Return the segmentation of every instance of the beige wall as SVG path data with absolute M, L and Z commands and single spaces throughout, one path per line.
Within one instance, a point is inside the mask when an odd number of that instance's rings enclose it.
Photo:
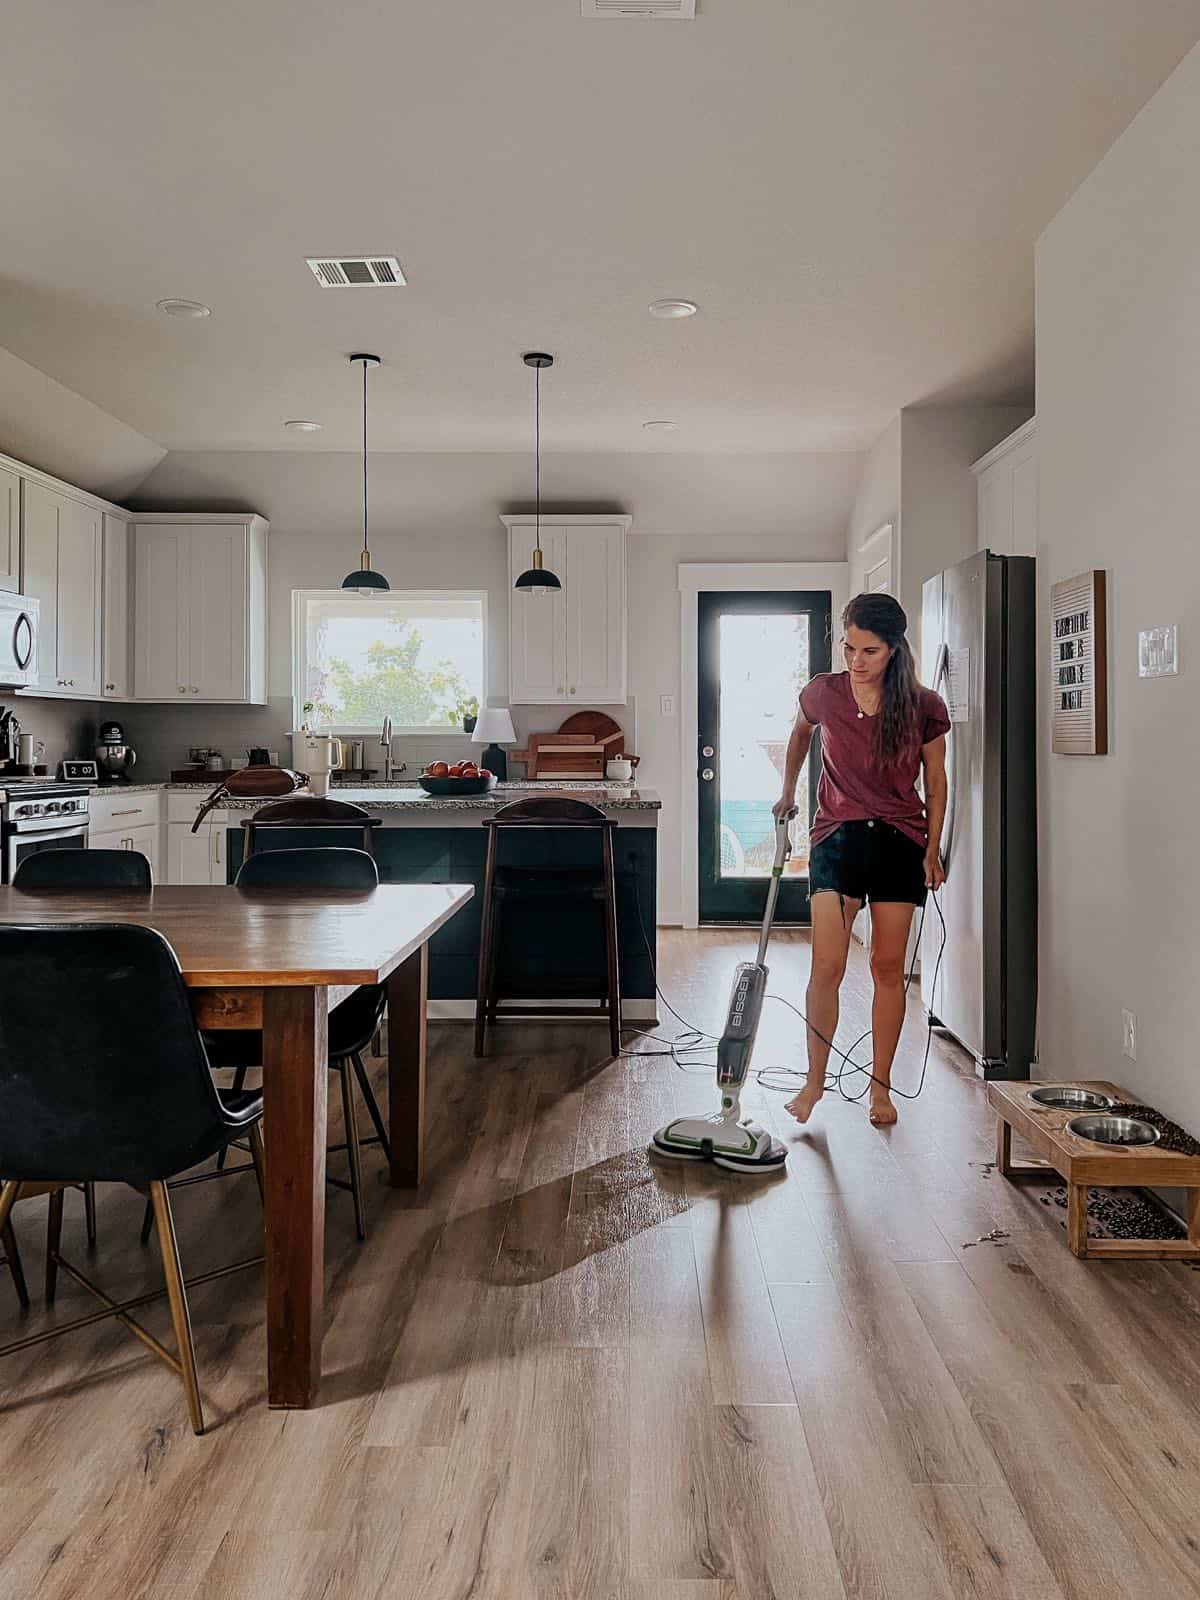
M 1040 777 L 1041 1075 L 1111 1076 L 1193 1129 L 1200 1130 L 1200 1073 L 1197 1069 L 1200 861 L 1196 838 L 1200 753 L 1195 706 L 1200 615 L 1198 436 L 1200 429 L 1200 209 L 1197 205 L 1196 151 L 1200 148 L 1200 47 L 1188 56 L 1041 237 L 1037 253 L 1039 660 L 1041 675 Z M 1103 758 L 1061 757 L 1049 752 L 1047 592 L 1052 582 L 1092 567 L 1106 568 L 1110 590 L 1111 755 Z M 1181 626 L 1182 675 L 1159 681 L 1137 679 L 1137 630 L 1171 621 Z M 1138 1063 L 1121 1056 L 1121 1007 L 1138 1013 Z
M 119 503 L 133 492 L 165 455 L 161 446 L 6 350 L 0 349 L 0 451 L 82 488 Z
M 886 523 L 893 523 L 893 564 L 899 560 L 901 472 L 900 443 L 900 420 L 897 416 L 867 453 L 847 527 L 846 558 L 849 564 L 849 594 L 854 595 L 862 589 L 865 563 L 861 547 L 864 541 Z

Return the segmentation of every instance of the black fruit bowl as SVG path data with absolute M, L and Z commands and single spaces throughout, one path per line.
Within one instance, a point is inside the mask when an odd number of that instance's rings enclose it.
M 420 774 L 417 781 L 428 794 L 445 797 L 463 797 L 487 793 L 496 786 L 497 778 L 493 775 L 472 778 L 444 776 L 440 777 Z

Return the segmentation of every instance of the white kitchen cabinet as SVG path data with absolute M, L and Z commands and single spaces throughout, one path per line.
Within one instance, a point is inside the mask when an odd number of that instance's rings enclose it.
M 88 849 L 129 850 L 139 852 L 149 860 L 155 884 L 164 882 L 162 869 L 161 830 L 156 823 L 101 832 L 94 832 L 89 828 Z
M 126 520 L 113 514 L 104 514 L 103 519 L 102 563 L 103 575 L 101 632 L 102 638 L 102 698 L 129 700 L 131 693 L 130 652 L 130 606 L 129 525 Z
M 546 565 L 561 578 L 562 591 L 540 596 L 525 595 L 510 588 L 516 576 L 530 566 L 536 520 L 528 516 L 504 516 L 509 535 L 510 595 L 510 702 L 517 704 L 572 704 L 577 706 L 623 704 L 627 697 L 627 653 L 625 536 L 632 520 L 627 516 L 576 515 L 542 518 L 541 539 Z
M 0 590 L 21 593 L 21 479 L 18 473 L 0 466 Z
M 167 882 L 173 885 L 225 885 L 227 880 L 226 830 L 231 824 L 232 813 L 212 812 L 193 834 L 190 823 L 170 822 L 167 826 Z
M 32 480 L 24 481 L 22 499 L 22 545 L 23 591 L 40 601 L 39 688 L 22 692 L 73 698 L 98 697 L 101 683 L 101 618 L 102 514 L 98 509 Z
M 978 505 L 978 548 L 1002 555 L 1037 555 L 1035 419 L 1031 419 L 973 465 L 977 481 Z
M 266 703 L 267 630 L 266 557 L 267 522 L 258 516 L 148 515 L 135 521 L 135 655 L 133 699 L 140 700 L 242 703 Z

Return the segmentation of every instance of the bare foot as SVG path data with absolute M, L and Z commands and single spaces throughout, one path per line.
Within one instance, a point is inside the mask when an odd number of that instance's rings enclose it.
M 870 1099 L 869 1120 L 873 1126 L 887 1126 L 897 1123 L 897 1110 L 890 1097 L 889 1091 L 878 1086 L 873 1086 Z
M 816 1105 L 824 1093 L 824 1082 L 814 1084 L 810 1083 L 788 1103 L 785 1108 L 801 1125 L 807 1123 Z

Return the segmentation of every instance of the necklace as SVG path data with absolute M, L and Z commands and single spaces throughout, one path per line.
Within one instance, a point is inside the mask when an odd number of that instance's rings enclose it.
M 852 696 L 857 710 L 857 718 L 860 720 L 864 719 L 867 714 L 859 700 L 853 681 L 851 679 L 850 684 Z M 874 710 L 878 711 L 878 705 Z M 872 712 L 872 715 L 876 713 Z

